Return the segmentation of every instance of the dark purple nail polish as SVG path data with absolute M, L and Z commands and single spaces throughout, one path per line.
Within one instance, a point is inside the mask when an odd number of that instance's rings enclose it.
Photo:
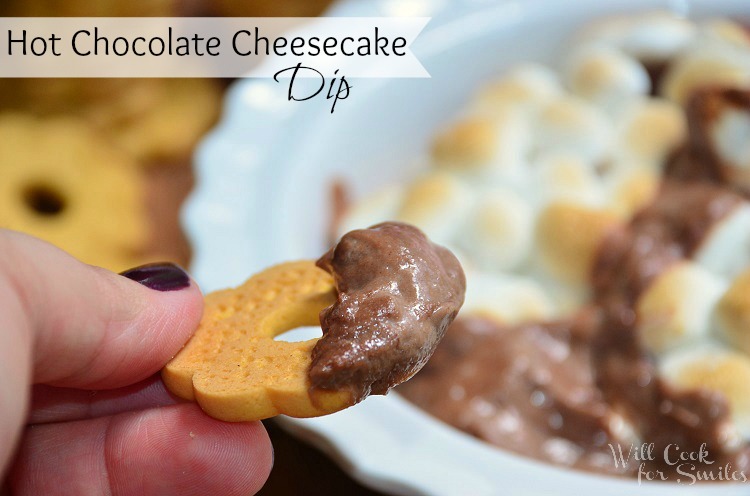
M 184 270 L 175 264 L 166 262 L 168 263 L 156 263 L 148 264 L 133 268 L 119 274 L 137 282 L 151 289 L 159 291 L 170 291 L 179 290 L 190 286 L 190 278 Z

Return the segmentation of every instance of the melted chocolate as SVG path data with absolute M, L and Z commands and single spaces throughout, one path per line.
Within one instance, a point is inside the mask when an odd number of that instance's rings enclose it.
M 682 452 L 698 451 L 704 442 L 714 464 L 698 468 L 714 471 L 728 462 L 734 470 L 750 471 L 750 448 L 733 446 L 728 438 L 730 418 L 727 402 L 720 394 L 708 391 L 675 392 L 659 378 L 655 363 L 639 343 L 633 306 L 639 294 L 668 266 L 693 254 L 713 225 L 739 205 L 741 198 L 727 189 L 704 183 L 666 183 L 657 199 L 633 218 L 629 225 L 607 236 L 600 249 L 591 275 L 596 297 L 590 306 L 568 320 L 507 326 L 494 321 L 474 318 L 458 319 L 424 370 L 398 390 L 411 401 L 450 424 L 498 446 L 531 457 L 586 470 L 619 475 L 635 475 L 640 470 L 658 470 L 667 477 L 674 477 L 675 466 L 666 465 L 662 454 L 669 445 L 679 446 Z M 644 443 L 653 443 L 654 457 L 648 460 L 629 459 L 624 465 L 615 463 L 614 450 L 628 452 Z
M 419 374 L 397 389 L 408 399 L 447 423 L 500 447 L 531 457 L 582 469 L 623 474 L 629 469 L 614 467 L 609 444 L 628 441 L 613 430 L 615 415 L 596 382 L 591 334 L 597 331 L 598 312 L 590 311 L 568 321 L 526 324 L 518 326 L 504 326 L 493 320 L 478 318 L 459 318 L 451 327 L 433 357 Z
M 338 239 L 338 235 L 342 222 L 347 211 L 351 205 L 351 193 L 349 188 L 343 180 L 337 178 L 331 185 L 329 193 L 330 205 L 330 217 L 328 229 L 328 239 L 331 244 L 335 244 Z
M 690 257 L 699 246 L 712 226 L 741 204 L 741 197 L 724 188 L 705 183 L 665 181 L 654 202 L 636 214 L 630 223 L 624 227 L 612 231 L 603 241 L 593 268 L 591 279 L 597 301 L 616 300 L 610 303 L 632 306 L 638 296 L 654 278 L 672 264 L 684 258 Z
M 659 61 L 655 60 L 653 61 L 643 61 L 643 65 L 646 70 L 650 80 L 650 96 L 658 96 L 662 80 L 668 69 L 669 65 L 667 61 Z
M 312 362 L 308 374 L 313 388 L 350 390 L 356 402 L 370 394 L 385 394 L 389 389 L 413 376 L 427 361 L 463 303 L 466 283 L 464 274 L 458 261 L 451 252 L 430 242 L 421 231 L 410 225 L 398 223 L 383 223 L 364 230 L 355 230 L 343 236 L 339 243 L 317 262 L 318 266 L 331 273 L 338 291 L 337 301 L 321 312 L 320 319 L 323 335 L 312 350 Z
M 746 443 L 736 447 L 730 433 L 731 417 L 728 403 L 721 394 L 708 390 L 676 391 L 660 378 L 654 361 L 643 351 L 630 318 L 614 308 L 610 308 L 601 329 L 592 345 L 594 350 L 594 367 L 596 371 L 598 386 L 608 404 L 622 413 L 633 426 L 640 438 L 653 445 L 654 452 L 658 454 L 653 460 L 647 460 L 647 469 L 678 477 L 676 466 L 668 464 L 662 454 L 671 447 L 679 447 L 680 452 L 698 452 L 703 446 L 709 454 L 710 463 L 695 463 L 698 468 L 715 472 L 717 468 L 729 464 L 732 470 L 750 472 L 750 446 Z
M 728 464 L 732 471 L 750 472 L 750 448 L 746 443 L 736 447 L 730 434 L 730 412 L 725 398 L 711 390 L 675 391 L 659 378 L 654 360 L 643 351 L 629 316 L 591 306 L 569 320 L 508 326 L 489 319 L 460 318 L 452 325 L 429 363 L 410 381 L 398 387 L 399 393 L 443 421 L 497 446 L 530 457 L 574 468 L 613 475 L 635 476 L 639 470 L 658 471 L 672 480 L 679 476 L 677 466 L 665 463 L 664 450 L 679 446 L 679 452 L 697 452 L 704 448 L 711 463 L 694 463 L 696 469 L 714 472 Z M 614 462 L 621 450 L 626 457 L 645 443 L 652 444 L 653 457 L 645 460 L 630 456 L 624 464 Z

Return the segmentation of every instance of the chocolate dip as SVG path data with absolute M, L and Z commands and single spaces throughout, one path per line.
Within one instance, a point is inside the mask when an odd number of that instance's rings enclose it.
M 684 258 L 689 258 L 699 246 L 714 224 L 722 219 L 740 205 L 742 197 L 724 188 L 704 182 L 687 182 L 665 181 L 654 202 L 636 214 L 629 224 L 608 234 L 602 243 L 591 276 L 595 298 L 600 302 L 617 299 L 619 304 L 632 306 L 638 296 L 652 280 L 670 265 Z
M 370 394 L 386 394 L 390 388 L 410 378 L 427 362 L 463 303 L 466 283 L 464 274 L 458 261 L 451 252 L 430 242 L 421 231 L 410 225 L 399 223 L 382 223 L 367 229 L 353 231 L 343 236 L 339 243 L 318 261 L 317 265 L 332 274 L 338 293 L 337 301 L 321 312 L 320 319 L 323 335 L 312 350 L 312 362 L 308 374 L 313 388 L 350 390 L 355 402 Z
M 493 444 L 524 455 L 562 465 L 614 475 L 635 475 L 640 468 L 674 476 L 675 467 L 666 465 L 661 454 L 643 462 L 632 458 L 624 465 L 614 463 L 613 448 L 627 453 L 631 447 L 653 442 L 656 454 L 674 442 L 686 451 L 698 451 L 704 442 L 716 466 L 698 467 L 707 470 L 729 463 L 733 470 L 750 471 L 750 448 L 730 437 L 730 414 L 727 402 L 720 394 L 709 391 L 676 392 L 660 379 L 655 362 L 639 343 L 633 307 L 638 296 L 666 267 L 693 254 L 716 223 L 740 204 L 741 197 L 727 188 L 707 183 L 666 181 L 655 201 L 634 216 L 628 225 L 612 233 L 602 242 L 591 274 L 594 296 L 592 303 L 567 320 L 510 326 L 489 319 L 460 318 L 452 325 L 429 363 L 415 378 L 397 389 L 408 399 L 444 421 Z
M 594 368 L 598 387 L 607 403 L 624 417 L 643 442 L 652 443 L 654 452 L 661 454 L 671 446 L 679 446 L 683 452 L 698 452 L 703 447 L 710 455 L 710 463 L 693 462 L 698 469 L 715 473 L 719 467 L 730 467 L 731 471 L 750 472 L 750 445 L 737 439 L 733 433 L 729 406 L 726 398 L 716 391 L 706 390 L 677 391 L 660 378 L 654 360 L 641 348 L 636 330 L 629 315 L 611 308 L 606 313 L 596 338 L 592 343 Z M 681 476 L 674 465 L 669 465 L 663 456 L 657 456 L 652 460 L 647 460 L 646 468 L 653 471 L 657 470 L 675 479 Z
M 527 456 L 581 469 L 624 474 L 633 467 L 620 468 L 613 466 L 609 443 L 630 443 L 619 417 L 608 403 L 596 382 L 592 342 L 599 318 L 596 311 L 582 313 L 569 321 L 524 324 L 517 326 L 506 326 L 492 320 L 475 317 L 458 319 L 451 327 L 429 363 L 410 381 L 400 386 L 397 391 L 419 406 L 446 422 L 495 445 Z
M 494 445 L 526 456 L 574 468 L 613 475 L 634 476 L 639 470 L 658 471 L 674 479 L 676 467 L 668 465 L 661 454 L 670 444 L 688 452 L 698 452 L 704 444 L 712 463 L 696 464 L 699 470 L 713 471 L 728 464 L 735 471 L 750 472 L 750 447 L 732 437 L 730 413 L 727 402 L 720 394 L 706 390 L 677 392 L 659 378 L 655 363 L 639 345 L 635 329 L 627 318 L 590 306 L 568 320 L 508 326 L 492 320 L 475 317 L 460 318 L 450 327 L 431 360 L 412 380 L 399 386 L 398 392 L 417 405 L 444 421 Z M 632 457 L 624 464 L 616 464 L 612 450 L 627 452 L 644 444 L 653 442 L 654 459 L 638 460 Z
M 503 449 L 559 465 L 608 474 L 641 477 L 643 471 L 652 471 L 655 479 L 689 482 L 679 465 L 669 463 L 664 454 L 672 445 L 683 453 L 709 452 L 706 461 L 692 460 L 690 471 L 711 480 L 732 480 L 728 472 L 750 473 L 750 442 L 740 436 L 733 425 L 729 401 L 714 390 L 677 390 L 660 376 L 656 356 L 649 353 L 641 342 L 635 307 L 639 297 L 669 266 L 694 256 L 717 224 L 735 211 L 750 194 L 750 168 L 744 147 L 750 115 L 750 90 L 724 87 L 703 87 L 693 93 L 686 104 L 688 138 L 664 163 L 664 178 L 655 199 L 624 224 L 610 231 L 598 247 L 590 275 L 591 300 L 574 314 L 562 320 L 511 325 L 490 318 L 462 315 L 450 326 L 431 359 L 415 377 L 396 390 L 418 406 L 451 425 Z M 658 97 L 669 74 L 671 60 L 642 60 L 651 81 L 651 95 Z M 633 455 L 633 450 L 649 445 L 653 456 Z M 321 262 L 330 266 L 335 256 L 329 253 Z

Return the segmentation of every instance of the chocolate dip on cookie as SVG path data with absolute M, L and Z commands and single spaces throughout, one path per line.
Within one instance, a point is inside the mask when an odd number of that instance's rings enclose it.
M 207 414 L 224 421 L 246 421 L 259 420 L 282 414 L 303 418 L 330 414 L 356 404 L 370 394 L 386 394 L 389 389 L 409 379 L 424 366 L 463 304 L 466 286 L 464 273 L 456 257 L 448 250 L 432 243 L 419 229 L 403 223 L 385 223 L 346 234 L 336 246 L 316 263 L 309 260 L 282 263 L 255 274 L 240 286 L 206 294 L 203 318 L 193 337 L 163 369 L 162 377 L 167 388 L 178 397 L 197 402 Z M 296 327 L 318 324 L 322 327 L 322 338 L 289 342 L 274 338 Z
M 309 378 L 313 388 L 350 391 L 354 400 L 358 401 L 370 394 L 386 394 L 390 388 L 408 379 L 424 366 L 463 303 L 466 285 L 464 273 L 457 259 L 450 251 L 429 241 L 419 229 L 404 223 L 382 223 L 367 229 L 353 231 L 343 236 L 339 243 L 317 262 L 318 266 L 332 274 L 338 294 L 336 302 L 321 312 L 320 319 L 323 335 L 313 349 Z

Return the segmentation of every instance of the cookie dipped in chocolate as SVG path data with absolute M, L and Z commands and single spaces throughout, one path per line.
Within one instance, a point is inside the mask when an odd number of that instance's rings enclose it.
M 308 374 L 313 389 L 350 390 L 355 403 L 370 394 L 386 394 L 389 389 L 413 376 L 426 363 L 463 304 L 466 284 L 463 271 L 456 257 L 448 250 L 432 243 L 419 229 L 406 224 L 388 222 L 366 229 L 352 231 L 343 236 L 339 243 L 318 261 L 317 265 L 332 274 L 338 293 L 337 301 L 321 312 L 320 319 L 323 335 L 312 350 L 312 361 Z

